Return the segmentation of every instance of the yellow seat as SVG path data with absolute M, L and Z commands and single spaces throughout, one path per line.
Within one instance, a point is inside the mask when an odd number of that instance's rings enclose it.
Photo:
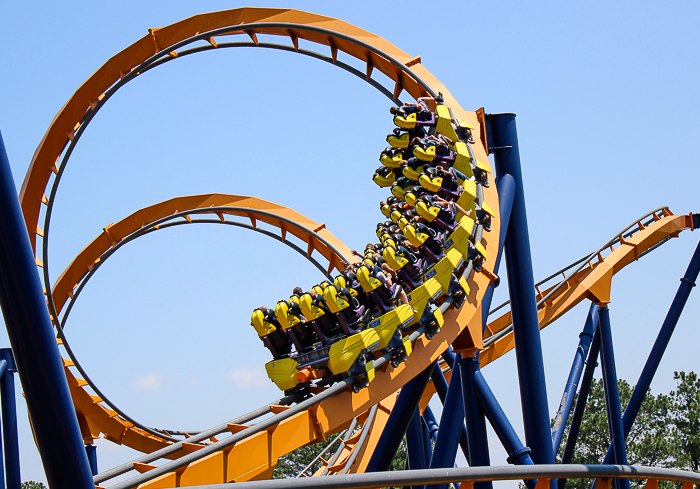
M 413 150 L 413 155 L 422 161 L 431 162 L 434 160 L 436 153 L 436 146 L 429 146 L 424 149 L 420 146 L 416 146 Z
M 405 202 L 410 206 L 414 208 L 416 203 L 417 199 L 416 195 L 412 192 L 411 193 L 410 191 L 405 193 L 404 198 Z
M 295 325 L 301 322 L 299 318 L 289 313 L 289 308 L 288 304 L 283 301 L 277 303 L 275 310 L 275 316 L 280 323 L 281 326 L 286 330 L 291 328 Z
M 338 341 L 331 345 L 329 352 L 329 358 L 327 366 L 332 373 L 337 374 L 343 373 L 349 370 L 357 358 L 363 351 L 367 350 L 371 351 L 379 347 L 380 341 L 379 337 L 374 329 L 371 328 Z
M 399 168 L 403 159 L 403 155 L 400 153 L 391 156 L 387 154 L 382 154 L 380 158 L 380 162 L 385 166 L 391 169 L 395 169 Z
M 324 301 L 332 313 L 337 313 L 348 307 L 350 305 L 345 299 L 338 295 L 338 290 L 337 292 L 336 286 L 331 285 L 325 289 L 323 293 Z
M 401 228 L 404 235 L 412 245 L 418 248 L 424 244 L 430 237 L 427 233 L 422 233 L 417 231 L 415 227 L 411 224 L 407 224 L 402 228 Z
M 392 170 L 387 176 L 383 176 L 377 173 L 374 174 L 373 179 L 374 182 L 381 187 L 388 187 L 394 184 L 396 177 L 394 172 Z
M 416 168 L 415 169 L 407 165 L 403 168 L 402 172 L 404 176 L 410 180 L 417 181 L 422 171 L 422 167 Z
M 391 207 L 387 204 L 383 205 L 382 205 L 380 209 L 382 213 L 385 217 L 389 218 L 391 213 Z
M 294 388 L 299 382 L 297 376 L 298 371 L 297 369 L 298 363 L 293 358 L 282 358 L 282 359 L 270 361 L 265 366 L 268 377 L 276 384 L 278 388 L 284 391 Z
M 356 272 L 357 277 L 363 289 L 368 293 L 378 288 L 384 284 L 379 280 L 371 276 L 368 267 L 363 265 L 358 268 Z
M 307 321 L 312 321 L 325 314 L 325 312 L 319 307 L 313 304 L 313 300 L 310 294 L 305 294 L 300 297 L 299 302 L 300 308 L 303 314 Z
M 487 164 L 477 159 L 476 162 L 476 167 L 479 169 L 488 173 L 492 173 L 490 165 Z
M 416 212 L 423 218 L 430 222 L 437 218 L 441 208 L 437 206 L 428 206 L 424 201 L 418 201 L 415 206 Z
M 486 212 L 489 216 L 493 217 L 496 215 L 495 214 L 492 208 L 485 202 L 485 201 L 481 203 L 481 206 L 482 210 Z
M 406 189 L 398 185 L 393 185 L 391 188 L 391 193 L 396 197 L 402 200 L 406 192 Z
M 394 124 L 401 128 L 406 129 L 411 129 L 415 128 L 417 119 L 417 113 L 412 113 L 405 117 L 398 115 L 394 117 Z
M 394 133 L 387 136 L 386 140 L 392 147 L 397 148 L 407 148 L 409 144 L 409 133 L 406 132 L 397 137 Z
M 471 157 L 468 150 L 466 142 L 461 141 L 457 141 L 454 145 L 455 157 L 454 168 L 459 171 L 465 174 L 469 178 L 473 176 L 473 170 L 471 164 Z
M 393 247 L 386 246 L 383 250 L 383 257 L 386 262 L 393 270 L 397 271 L 407 264 L 409 260 L 405 258 L 400 256 L 396 256 L 396 251 Z
M 443 181 L 442 177 L 435 177 L 431 179 L 426 173 L 422 173 L 419 178 L 419 183 L 425 188 L 431 192 L 435 193 L 438 192 L 442 185 L 442 181 Z
M 261 338 L 273 332 L 277 329 L 274 325 L 264 320 L 264 314 L 261 310 L 257 309 L 253 313 L 251 317 L 251 324 Z

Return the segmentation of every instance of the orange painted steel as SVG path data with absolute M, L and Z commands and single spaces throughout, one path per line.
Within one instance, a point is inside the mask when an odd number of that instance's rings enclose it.
M 419 58 L 412 57 L 380 38 L 344 22 L 312 14 L 291 10 L 245 8 L 196 16 L 162 29 L 155 30 L 112 58 L 84 83 L 57 115 L 37 149 L 22 187 L 20 198 L 32 244 L 36 250 L 35 233 L 42 235 L 37 226 L 41 203 L 45 201 L 45 190 L 63 150 L 75 134 L 87 112 L 100 100 L 106 90 L 132 69 L 157 52 L 167 50 L 175 43 L 201 32 L 250 22 L 248 33 L 282 35 L 297 39 L 301 38 L 340 50 L 365 62 L 369 73 L 374 67 L 395 81 L 395 95 L 404 90 L 415 98 L 427 95 L 420 85 L 386 59 L 339 37 L 322 35 L 300 29 L 255 29 L 255 22 L 286 22 L 321 27 L 354 37 L 382 50 L 406 65 L 437 92 L 441 92 L 456 118 L 477 126 L 476 113 L 462 110 L 445 88 L 420 63 Z M 480 328 L 466 328 L 480 321 L 480 301 L 491 280 L 488 274 L 473 274 L 469 279 L 471 293 L 461 310 L 449 310 L 445 316 L 446 324 L 430 342 L 424 336 L 418 340 L 408 361 L 395 368 L 391 366 L 380 372 L 370 386 L 358 393 L 346 391 L 317 405 L 314 410 L 301 413 L 283 421 L 272 428 L 242 441 L 231 448 L 200 460 L 148 484 L 149 487 L 211 483 L 227 480 L 247 480 L 268 475 L 279 457 L 298 447 L 340 430 L 356 416 L 395 393 L 397 389 L 433 362 L 465 328 L 475 331 Z M 102 406 L 100 401 L 83 389 L 81 380 L 69 375 L 77 406 L 84 417 L 92 437 L 102 431 L 108 439 L 150 452 L 166 443 L 132 426 Z M 153 207 L 134 214 L 130 220 L 110 226 L 90 245 L 86 247 L 52 288 L 56 294 L 56 304 L 62 306 L 75 286 L 101 254 L 123 236 L 157 216 L 180 211 L 184 208 L 171 202 L 158 214 Z M 482 242 L 488 255 L 483 268 L 492 270 L 498 244 L 499 217 L 497 211 L 492 223 L 494 231 L 484 235 Z M 492 209 L 498 210 L 498 197 L 494 185 L 484 190 L 484 198 Z M 475 157 L 483 163 L 489 161 L 484 148 L 475 133 L 476 142 L 472 146 Z M 189 203 L 189 207 L 215 204 Z M 480 332 L 472 341 L 480 345 Z
M 55 117 L 36 151 L 21 190 L 20 197 L 30 239 L 35 250 L 41 204 L 45 201 L 45 191 L 63 151 L 90 110 L 103 98 L 106 91 L 137 66 L 155 54 L 169 51 L 177 43 L 200 33 L 227 27 L 239 29 L 235 34 L 248 34 L 257 44 L 257 35 L 265 34 L 289 37 L 295 45 L 301 39 L 328 46 L 334 58 L 342 51 L 366 63 L 368 75 L 375 68 L 394 80 L 395 97 L 404 90 L 414 98 L 427 95 L 419 83 L 385 58 L 343 38 L 349 36 L 382 50 L 408 67 L 436 92 L 441 92 L 456 118 L 479 128 L 476 112 L 464 111 L 441 83 L 421 65 L 420 58 L 410 56 L 378 36 L 336 19 L 293 10 L 245 8 L 199 15 L 160 29 L 151 29 L 146 36 L 113 57 L 84 83 Z M 431 340 L 419 337 L 407 361 L 395 367 L 389 365 L 378 373 L 369 387 L 357 393 L 347 390 L 220 451 L 139 486 L 151 488 L 209 484 L 269 477 L 279 457 L 303 445 L 319 441 L 347 427 L 353 418 L 366 415 L 368 409 L 379 403 L 377 423 L 352 470 L 363 470 L 390 411 L 398 389 L 440 357 L 441 353 L 459 337 L 461 344 L 481 349 L 481 299 L 494 276 L 491 272 L 497 252 L 500 226 L 497 191 L 494 185 L 484 189 L 484 199 L 495 212 L 491 232 L 485 234 L 482 241 L 488 253 L 483 273 L 474 273 L 468 279 L 470 293 L 461 309 L 449 309 L 445 314 L 445 324 Z M 52 288 L 57 309 L 61 310 L 75 287 L 105 251 L 125 237 L 147 224 L 177 212 L 214 206 L 229 206 L 257 208 L 279 213 L 309 229 L 316 230 L 319 225 L 288 209 L 255 198 L 210 194 L 174 199 L 146 208 L 107 228 L 74 260 Z M 644 229 L 602 260 L 569 279 L 568 286 L 548 301 L 540 311 L 541 328 L 546 326 L 583 299 L 607 300 L 613 274 L 658 242 L 690 226 L 687 216 L 669 216 Z M 71 375 L 70 362 L 66 361 L 66 371 L 86 437 L 95 437 L 102 433 L 109 439 L 148 453 L 169 443 L 136 428 L 105 407 L 84 388 L 85 382 Z M 482 365 L 490 362 L 512 349 L 512 335 L 506 335 L 482 351 Z M 330 249 L 307 233 L 296 234 L 290 227 L 288 231 L 306 242 L 338 268 L 340 262 Z M 339 35 L 326 35 L 297 27 L 275 28 L 255 26 L 265 22 L 281 22 L 330 29 Z M 476 158 L 484 164 L 489 160 L 478 133 L 474 131 L 475 144 L 471 146 Z M 508 326 L 510 319 L 507 313 L 488 326 L 491 335 Z M 349 250 L 324 229 L 317 232 L 344 254 Z M 279 220 L 259 218 L 278 228 Z M 201 445 L 183 448 L 182 453 L 196 451 Z M 141 463 L 135 469 L 144 472 L 152 467 Z
M 231 10 L 201 14 L 162 28 L 149 29 L 148 34 L 110 59 L 82 84 L 54 118 L 35 152 L 20 192 L 20 199 L 31 243 L 36 251 L 36 235 L 42 200 L 52 173 L 57 171 L 57 165 L 63 151 L 82 123 L 87 112 L 101 100 L 107 90 L 137 66 L 158 52 L 169 52 L 174 44 L 201 33 L 225 27 L 240 28 L 241 24 L 250 24 L 250 29 L 236 33 L 253 35 L 257 40 L 257 34 L 267 34 L 287 37 L 297 44 L 300 39 L 327 46 L 333 52 L 341 51 L 366 63 L 368 74 L 373 69 L 377 69 L 396 82 L 395 92 L 404 90 L 415 98 L 426 95 L 422 87 L 414 80 L 399 70 L 388 60 L 364 48 L 339 37 L 291 28 L 256 28 L 255 24 L 267 22 L 278 22 L 320 27 L 361 40 L 385 52 L 411 68 L 411 70 L 437 92 L 442 92 L 446 103 L 453 111 L 457 117 L 479 127 L 475 112 L 464 112 L 447 89 L 426 69 L 421 65 L 420 57 L 412 57 L 382 38 L 352 25 L 337 19 L 291 9 L 273 9 L 241 8 Z
M 692 217 L 688 215 L 669 215 L 640 230 L 630 238 L 623 239 L 622 243 L 605 257 L 599 256 L 597 261 L 567 279 L 567 285 L 558 291 L 542 305 L 538 312 L 541 330 L 546 327 L 583 300 L 587 299 L 597 303 L 605 304 L 609 302 L 613 275 L 629 264 L 637 260 L 643 253 L 667 238 L 677 236 L 682 230 L 693 229 Z M 490 344 L 479 356 L 482 367 L 493 361 L 514 348 L 513 335 L 510 333 Z M 512 323 L 510 311 L 488 324 L 488 333 L 484 339 L 501 331 Z M 542 292 L 542 297 L 546 296 L 551 288 Z

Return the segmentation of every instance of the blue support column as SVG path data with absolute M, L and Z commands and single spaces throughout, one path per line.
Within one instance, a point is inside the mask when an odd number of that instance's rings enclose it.
M 499 200 L 500 224 L 499 247 L 494 266 L 493 273 L 497 275 L 500 267 L 500 263 L 505 242 L 508 225 L 510 221 L 511 213 L 515 191 L 515 182 L 512 176 L 507 174 L 497 177 L 497 185 Z M 482 305 L 482 329 L 484 332 L 488 322 L 488 316 L 495 288 L 499 284 L 493 283 L 488 286 L 481 303 Z
M 492 392 L 483 376 L 479 370 L 474 373 L 474 382 L 478 399 L 485 414 L 504 447 L 509 455 L 507 461 L 508 463 L 516 465 L 533 465 L 530 455 L 530 449 L 522 443 Z M 538 481 L 535 480 L 525 480 L 524 482 L 528 488 L 533 489 Z
M 435 362 L 402 387 L 394 407 L 365 471 L 366 472 L 374 472 L 387 471 L 403 438 L 407 431 L 409 423 L 418 405 L 422 395 L 435 367 Z M 411 465 L 412 469 L 417 468 Z
M 633 392 L 622 419 L 623 429 L 626 438 L 629 434 L 647 392 L 677 324 L 681 314 L 700 271 L 700 242 L 694 253 L 671 305 Z M 610 463 L 613 459 L 613 448 L 611 444 L 603 463 Z M 692 217 L 696 219 L 697 214 Z
M 562 463 L 567 464 L 571 463 L 575 446 L 578 436 L 588 396 L 590 392 L 590 388 L 594 373 L 597 366 L 597 361 L 600 349 L 600 332 L 597 328 L 589 352 L 589 353 L 579 391 L 578 399 L 575 408 L 569 433 L 562 458 Z
M 423 428 L 419 410 L 419 406 L 416 406 L 412 415 L 406 431 L 407 456 L 411 470 L 423 469 L 427 468 L 427 461 L 425 457 L 423 434 Z
M 424 456 L 426 461 L 431 460 L 433 451 L 432 453 L 433 441 L 431 435 L 430 429 L 424 415 L 420 416 L 422 431 L 422 436 L 424 448 Z
M 624 431 L 622 425 L 621 412 L 613 347 L 608 305 L 601 305 L 598 312 L 601 343 L 601 363 L 605 395 L 605 401 L 611 438 L 614 448 L 615 463 L 619 465 L 627 465 Z M 629 489 L 629 479 L 616 479 L 618 489 Z
M 515 114 L 492 114 L 487 116 L 487 122 L 490 130 L 489 139 L 495 149 L 494 158 L 497 175 L 501 178 L 507 174 L 512 176 L 515 182 L 515 194 L 505 242 L 505 250 L 516 356 L 521 396 L 526 442 L 532 450 L 532 460 L 538 464 L 554 464 L 554 454 L 552 449 L 550 423 L 539 324 L 537 312 L 526 209 L 515 119 Z
M 85 447 L 86 454 L 88 459 L 91 470 L 92 475 L 94 476 L 98 474 L 97 455 L 96 446 L 92 444 L 86 444 Z
M 19 488 L 21 483 L 20 464 L 17 424 L 14 374 L 16 367 L 11 348 L 0 349 L 0 359 L 7 364 L 7 366 L 0 377 L 0 394 L 2 410 L 2 425 L 4 448 L 4 459 L 6 484 L 8 488 Z
M 426 406 L 426 409 L 424 410 L 423 417 L 424 422 L 428 430 L 429 437 L 434 443 L 436 440 L 437 434 L 439 426 L 430 406 Z
M 462 382 L 463 392 L 463 399 L 467 430 L 467 434 L 469 453 L 468 462 L 471 467 L 482 466 L 490 466 L 490 461 L 485 418 L 476 394 L 476 389 L 474 377 L 479 368 L 479 363 L 477 358 L 473 357 L 464 358 L 459 365 Z M 492 482 L 477 482 L 473 484 L 475 489 L 492 489 Z
M 583 369 L 598 321 L 597 312 L 597 306 L 592 303 L 583 330 L 579 336 L 580 339 L 564 392 L 560 402 L 560 406 L 554 419 L 554 424 L 552 428 L 552 440 L 553 450 L 555 454 L 558 452 L 577 388 Z
M 448 385 L 443 373 L 437 366 L 432 374 L 432 380 L 439 398 L 444 407 L 447 397 Z M 466 426 L 463 421 L 459 440 L 459 444 L 466 459 L 469 460 L 469 452 Z M 454 364 L 454 355 L 449 347 L 448 350 L 452 356 L 448 357 L 443 356 L 443 358 L 450 358 L 449 364 Z M 463 402 L 460 395 L 460 402 Z
M 28 238 L 3 141 L 0 134 L 0 303 L 24 391 L 29 412 L 32 418 L 35 436 L 49 485 L 53 489 L 95 489 L 63 367 L 36 267 L 35 259 Z
M 464 414 L 464 407 L 462 399 L 462 386 L 459 365 L 462 361 L 460 355 L 456 355 L 448 390 L 441 417 L 440 424 L 429 468 L 445 468 L 454 466 L 457 449 L 463 424 Z M 433 486 L 437 489 L 446 489 L 449 484 L 440 484 Z

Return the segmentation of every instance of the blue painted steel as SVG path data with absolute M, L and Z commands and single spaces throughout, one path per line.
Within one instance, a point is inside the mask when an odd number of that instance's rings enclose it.
M 97 455 L 96 446 L 92 444 L 86 444 L 85 447 L 86 454 L 90 465 L 91 471 L 93 476 L 98 474 Z
M 597 361 L 600 349 L 600 331 L 596 329 L 586 362 L 586 365 L 579 390 L 578 399 L 574 411 L 565 449 L 562 458 L 562 463 L 567 464 L 571 463 L 575 446 L 578 436 L 588 396 L 590 391 L 590 387 L 597 364 Z
M 504 247 L 507 230 L 510 219 L 515 191 L 515 181 L 511 175 L 506 174 L 501 176 L 497 180 L 497 185 L 499 200 L 500 224 L 499 247 L 494 266 L 493 273 L 497 275 L 500 267 L 500 263 Z M 499 284 L 493 283 L 488 287 L 482 300 L 482 329 L 484 332 L 488 322 L 488 316 L 495 288 Z
M 438 366 L 436 367 L 433 373 L 432 378 L 433 383 L 439 398 L 444 407 L 446 401 L 447 393 L 448 389 L 448 385 L 443 373 Z M 469 450 L 468 445 L 466 424 L 462 422 L 462 428 L 460 433 L 459 444 L 466 459 L 469 460 Z M 462 402 L 461 397 L 459 402 Z
M 608 307 L 604 305 L 599 308 L 599 327 L 601 342 L 601 365 L 605 395 L 605 401 L 611 437 L 614 449 L 615 463 L 619 465 L 627 465 L 625 438 L 622 425 L 621 412 L 613 346 Z M 618 489 L 629 489 L 629 480 L 619 478 L 616 482 Z
M 456 355 L 448 390 L 441 417 L 440 424 L 429 468 L 445 468 L 454 466 L 457 449 L 463 424 L 464 414 L 464 407 L 462 399 L 462 391 L 461 378 L 459 366 L 462 360 L 460 355 Z M 446 489 L 448 484 L 439 484 L 434 486 L 437 489 Z
M 2 407 L 2 424 L 4 451 L 5 479 L 7 488 L 19 488 L 21 483 L 19 446 L 18 439 L 14 375 L 16 371 L 16 366 L 11 348 L 0 349 L 0 363 L 6 364 L 4 367 L 0 366 L 0 383 L 0 403 Z
M 29 412 L 33 422 L 34 432 L 49 485 L 53 489 L 95 489 L 84 448 L 69 390 L 36 268 L 35 259 L 28 239 L 26 226 L 23 220 L 4 144 L 0 133 L 0 304 L 22 382 Z M 9 394 L 9 382 L 3 382 L 4 390 Z M 11 416 L 3 416 L 9 424 Z M 3 405 L 8 396 L 3 395 Z
M 583 330 L 579 336 L 579 344 L 577 348 L 572 366 L 562 398 L 560 402 L 560 406 L 554 419 L 554 424 L 552 430 L 552 442 L 554 454 L 558 452 L 561 441 L 567 422 L 574 399 L 574 396 L 583 371 L 584 362 L 587 356 L 598 321 L 597 312 L 597 306 L 592 303 Z
M 469 453 L 468 460 L 470 467 L 483 466 L 490 466 L 490 461 L 486 428 L 485 418 L 478 399 L 476 395 L 476 390 L 474 377 L 475 373 L 479 371 L 479 362 L 477 358 L 470 357 L 464 359 L 459 365 L 462 382 L 463 394 L 463 399 L 467 430 L 467 434 Z M 475 489 L 492 489 L 492 482 L 477 482 L 473 484 Z
M 390 416 L 369 462 L 365 472 L 372 472 L 387 471 L 403 438 L 407 431 L 409 424 L 427 384 L 435 368 L 435 362 L 403 386 Z M 417 468 L 411 465 L 412 469 Z
M 681 314 L 700 271 L 700 242 L 694 253 L 671 305 L 633 392 L 622 419 L 623 429 L 626 438 L 629 434 L 640 408 L 676 326 Z M 613 459 L 613 448 L 611 445 L 603 463 L 610 463 Z
M 504 447 L 509 455 L 507 461 L 508 463 L 516 465 L 533 465 L 530 455 L 530 449 L 523 445 L 504 412 L 492 392 L 481 372 L 478 369 L 474 374 L 474 385 L 476 388 L 476 393 L 482 408 L 485 414 Z M 526 486 L 531 489 L 534 488 L 537 482 L 536 480 L 524 480 Z
M 437 434 L 439 427 L 438 423 L 430 407 L 431 406 L 426 406 L 423 415 L 423 420 L 426 425 L 430 439 L 434 442 L 436 441 Z
M 515 114 L 491 114 L 486 117 L 489 122 L 491 133 L 487 139 L 498 149 L 494 155 L 495 166 L 498 177 L 508 174 L 514 178 L 516 187 L 508 230 L 505 240 L 505 251 L 515 347 L 526 441 L 532 452 L 532 460 L 538 464 L 554 463 L 544 368 L 538 318 L 524 193 L 515 119 Z
M 432 457 L 432 453 L 433 441 L 431 438 L 430 430 L 426 421 L 423 415 L 420 416 L 422 431 L 422 437 L 423 441 L 425 461 L 429 461 Z
M 419 410 L 419 406 L 415 406 L 414 411 L 412 415 L 406 431 L 406 436 L 407 454 L 411 470 L 422 469 L 427 468 L 427 460 L 425 456 L 423 433 L 423 427 Z

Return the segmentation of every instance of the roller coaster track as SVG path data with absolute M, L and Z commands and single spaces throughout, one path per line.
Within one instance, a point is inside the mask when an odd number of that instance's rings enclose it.
M 146 453 L 143 457 L 94 477 L 97 484 L 133 470 L 142 473 L 110 487 L 175 487 L 270 478 L 278 458 L 308 443 L 319 442 L 346 429 L 339 448 L 318 475 L 364 471 L 402 386 L 439 359 L 450 344 L 457 350 L 481 349 L 480 361 L 484 366 L 513 349 L 510 312 L 503 313 L 482 332 L 482 297 L 496 278 L 492 272 L 498 251 L 500 226 L 497 186 L 478 187 L 477 203 L 487 203 L 495 212 L 490 233 L 478 225 L 475 239 L 483 244 L 487 254 L 482 273 L 477 273 L 468 265 L 464 274 L 470 290 L 462 307 L 454 308 L 450 297 L 441 308 L 446 323 L 430 340 L 421 326 L 410 335 L 414 351 L 403 364 L 391 366 L 389 353 L 375 359 L 376 377 L 367 388 L 354 393 L 351 378 L 314 387 L 307 397 L 294 393 L 259 409 L 201 433 L 157 429 L 141 425 L 108 401 L 74 357 L 63 330 L 71 307 L 88 280 L 117 249 L 136 238 L 168 227 L 201 223 L 232 225 L 263 233 L 296 249 L 327 275 L 353 259 L 348 248 L 321 225 L 285 207 L 250 197 L 214 194 L 175 198 L 140 210 L 117 223 L 106 226 L 96 239 L 85 247 L 52 286 L 48 270 L 48 242 L 51 214 L 58 187 L 74 148 L 95 115 L 119 88 L 159 65 L 198 52 L 233 47 L 259 47 L 292 51 L 329 62 L 363 78 L 396 103 L 403 92 L 416 99 L 441 93 L 455 120 L 463 120 L 474 129 L 471 156 L 485 165 L 488 159 L 482 119 L 474 112 L 464 111 L 440 82 L 422 66 L 420 58 L 410 56 L 381 38 L 339 20 L 293 10 L 244 8 L 195 16 L 163 28 L 149 30 L 149 34 L 110 59 L 80 87 L 56 116 L 37 149 L 21 189 L 20 198 L 30 240 L 43 273 L 49 310 L 66 356 L 64 367 L 86 443 L 100 436 Z M 565 278 L 554 283 L 554 275 L 537 285 L 539 325 L 543 329 L 584 299 L 608 302 L 613 274 L 683 230 L 693 228 L 692 216 L 674 215 L 666 208 L 649 213 L 590 255 L 561 271 Z M 329 48 L 330 56 L 299 48 L 299 38 Z M 336 59 L 340 50 L 364 64 L 364 71 Z M 383 73 L 394 82 L 394 87 L 385 87 L 371 77 L 374 69 Z M 257 36 L 285 36 L 292 45 L 261 42 Z M 226 42 L 229 36 L 247 34 L 252 42 Z M 163 458 L 175 459 L 158 466 L 151 463 Z M 293 236 L 303 245 L 286 239 Z M 44 227 L 38 226 L 43 213 Z M 433 393 L 426 389 L 425 400 Z

